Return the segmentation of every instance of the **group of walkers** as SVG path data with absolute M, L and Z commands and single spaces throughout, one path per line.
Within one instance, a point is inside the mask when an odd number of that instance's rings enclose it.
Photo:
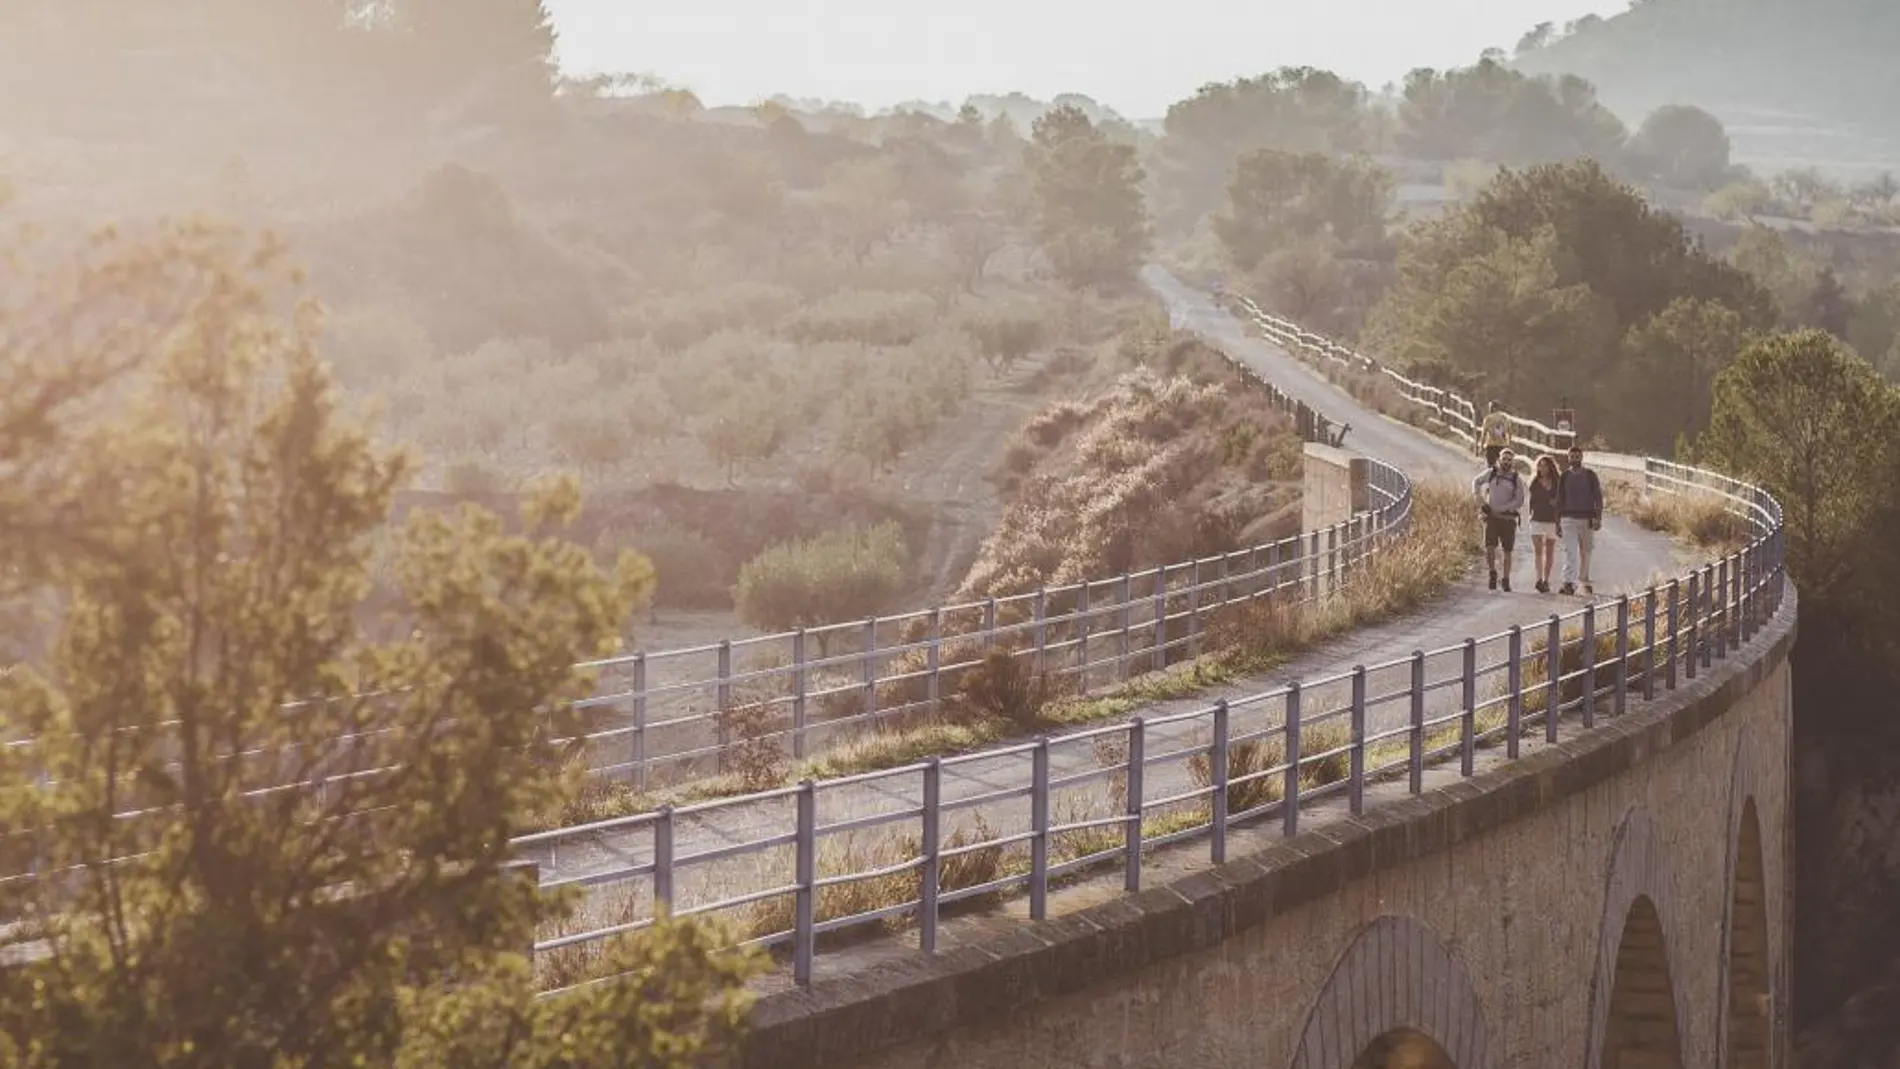
M 1564 545 L 1563 582 L 1558 594 L 1576 594 L 1579 583 L 1585 595 L 1594 593 L 1589 573 L 1595 533 L 1602 526 L 1603 492 L 1597 473 L 1585 466 L 1583 449 L 1572 444 L 1563 469 L 1553 455 L 1538 456 L 1528 481 L 1519 475 L 1517 455 L 1510 445 L 1510 420 L 1494 400 L 1480 432 L 1487 465 L 1472 484 L 1483 515 L 1484 541 L 1491 588 L 1511 591 L 1511 577 L 1517 530 L 1524 511 L 1529 510 L 1537 592 L 1549 593 L 1558 542 Z

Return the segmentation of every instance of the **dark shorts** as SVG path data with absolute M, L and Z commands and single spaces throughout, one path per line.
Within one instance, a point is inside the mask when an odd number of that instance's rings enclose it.
M 1502 516 L 1490 516 L 1485 518 L 1484 525 L 1485 548 L 1488 550 L 1495 547 L 1501 548 L 1508 553 L 1514 550 L 1518 521 L 1516 517 Z
M 1502 450 L 1504 447 L 1500 445 L 1488 445 L 1484 447 L 1484 455 L 1488 466 L 1495 467 Z

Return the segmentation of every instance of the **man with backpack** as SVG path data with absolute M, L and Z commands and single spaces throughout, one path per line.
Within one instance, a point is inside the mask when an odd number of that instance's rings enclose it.
M 1509 591 L 1516 531 L 1526 498 L 1526 488 L 1516 468 L 1514 453 L 1507 447 L 1500 450 L 1495 465 L 1489 466 L 1473 481 L 1474 493 L 1480 503 L 1484 526 L 1484 542 L 1490 574 L 1490 589 Z M 1502 549 L 1503 567 L 1501 576 L 1498 566 L 1498 551 Z
M 1595 471 L 1584 466 L 1583 449 L 1573 445 L 1568 453 L 1568 467 L 1559 477 L 1557 533 L 1564 545 L 1564 581 L 1559 593 L 1567 595 L 1574 594 L 1579 580 L 1586 595 L 1594 593 L 1590 575 L 1590 561 L 1594 544 L 1594 534 L 1601 528 L 1604 498 L 1600 481 Z
M 1494 400 L 1489 403 L 1487 415 L 1481 424 L 1480 439 L 1487 465 L 1495 467 L 1503 450 L 1509 446 L 1511 439 L 1511 420 L 1498 401 Z

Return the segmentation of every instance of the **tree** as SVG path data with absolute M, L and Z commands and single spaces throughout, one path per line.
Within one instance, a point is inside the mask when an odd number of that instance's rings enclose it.
M 1032 125 L 1032 168 L 1037 237 L 1057 276 L 1074 287 L 1113 288 L 1131 283 L 1151 243 L 1141 187 L 1146 174 L 1137 162 L 1134 146 L 1112 142 L 1076 107 L 1066 106 L 1051 109 Z
M 1716 117 L 1704 110 L 1690 105 L 1672 104 L 1656 109 L 1646 118 L 1631 142 L 1629 153 L 1644 173 L 1676 188 L 1710 190 L 1720 185 L 1729 172 L 1731 145 L 1725 127 Z
M 1656 315 L 1630 331 L 1624 340 L 1625 359 L 1617 366 L 1619 404 L 1602 414 L 1605 433 L 1634 447 L 1661 449 L 1671 445 L 1678 434 L 1696 435 L 1708 426 L 1713 378 L 1735 358 L 1749 339 L 1749 331 L 1741 316 L 1726 305 L 1692 298 L 1678 298 Z
M 46 608 L 0 683 L 0 736 L 33 743 L 0 751 L 0 851 L 13 878 L 27 846 L 39 878 L 0 881 L 0 915 L 44 955 L 0 969 L 0 1061 L 28 1069 L 372 1066 L 629 1064 L 680 1069 L 735 1046 L 747 959 L 721 956 L 702 930 L 665 921 L 606 962 L 637 971 L 635 979 L 541 1001 L 523 947 L 573 899 L 543 897 L 507 871 L 511 839 L 573 786 L 558 742 L 582 724 L 569 699 L 591 692 L 575 661 L 614 651 L 629 607 L 652 581 L 644 559 L 624 555 L 611 576 L 557 533 L 580 503 L 571 482 L 533 496 L 514 535 L 481 510 L 410 516 L 393 566 L 408 626 L 399 640 L 378 643 L 359 631 L 373 541 L 410 466 L 340 418 L 306 311 L 288 319 L 277 250 L 194 227 L 109 249 L 7 306 L 0 344 L 0 455 L 16 455 L 0 484 L 12 536 L 0 543 L 6 594 Z
M 1400 257 L 1401 283 L 1380 307 L 1374 332 L 1388 349 L 1414 365 L 1457 364 L 1481 374 L 1479 390 L 1524 411 L 1552 402 L 1599 369 L 1617 333 L 1613 308 L 1586 284 L 1562 282 L 1557 261 L 1562 252 L 1555 230 L 1547 227 L 1521 239 L 1494 229 L 1482 235 L 1481 245 L 1447 271 L 1426 277 L 1418 251 L 1423 242 L 1409 242 Z
M 1585 80 L 1568 75 L 1558 78 L 1528 76 L 1487 57 L 1472 67 L 1442 72 L 1430 69 L 1414 70 L 1405 80 L 1399 111 L 1398 145 L 1406 154 L 1434 160 L 1480 159 L 1512 166 L 1578 158 L 1614 159 L 1621 155 L 1628 132 L 1620 121 L 1597 100 L 1595 88 Z
M 1814 291 L 1817 278 L 1817 268 L 1789 247 L 1779 234 L 1766 226 L 1756 225 L 1743 232 L 1728 253 L 1727 262 L 1753 279 L 1770 294 L 1779 319 L 1785 323 L 1794 323 Z
M 1018 362 L 1044 343 L 1047 333 L 1043 319 L 1030 309 L 1003 309 L 986 311 L 971 317 L 965 327 L 977 342 L 980 353 L 994 375 L 1005 374 Z
M 1228 206 L 1212 223 L 1232 265 L 1242 272 L 1251 271 L 1273 248 L 1290 239 L 1322 236 L 1347 249 L 1369 250 L 1383 242 L 1395 188 L 1392 173 L 1366 159 L 1335 160 L 1317 153 L 1297 154 L 1266 148 L 1241 157 L 1228 190 Z
M 780 402 L 770 389 L 748 388 L 728 395 L 700 430 L 699 437 L 712 459 L 725 468 L 728 484 L 733 481 L 742 466 L 769 458 L 776 452 L 783 439 L 786 427 Z
M 1297 322 L 1312 324 L 1316 329 L 1337 330 L 1339 326 L 1339 306 L 1349 287 L 1346 271 L 1339 258 L 1337 246 L 1327 237 L 1308 236 L 1281 243 L 1260 261 L 1251 275 L 1252 283 L 1271 307 Z
M 827 231 L 834 241 L 858 263 L 862 264 L 877 247 L 888 241 L 909 217 L 910 209 L 903 197 L 902 176 L 893 159 L 881 156 L 841 161 L 830 170 L 819 196 Z
M 1802 324 L 1824 330 L 1843 340 L 1848 337 L 1853 303 L 1831 267 L 1822 266 L 1802 310 Z
M 765 631 L 781 631 L 864 619 L 886 610 L 903 589 L 903 576 L 908 557 L 901 528 L 889 522 L 872 527 L 853 527 L 774 545 L 743 565 L 734 597 L 739 613 L 748 624 Z M 819 634 L 821 652 L 828 650 L 827 636 Z
M 1900 440 L 1900 401 L 1893 388 L 1880 381 L 1871 367 L 1825 331 L 1807 330 L 1771 336 L 1749 346 L 1733 365 L 1715 379 L 1711 426 L 1698 442 L 1698 454 L 1737 476 L 1751 479 L 1775 495 L 1785 509 L 1790 560 L 1806 601 L 1847 606 L 1895 589 L 1869 580 L 1868 567 L 1878 565 L 1891 572 L 1890 526 L 1870 522 L 1877 510 L 1890 507 L 1896 440 Z

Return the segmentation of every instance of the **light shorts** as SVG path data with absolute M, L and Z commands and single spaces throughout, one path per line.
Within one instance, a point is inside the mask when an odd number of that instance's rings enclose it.
M 1534 539 L 1549 539 L 1553 541 L 1557 539 L 1557 524 L 1553 522 L 1533 522 L 1529 525 L 1531 534 Z

